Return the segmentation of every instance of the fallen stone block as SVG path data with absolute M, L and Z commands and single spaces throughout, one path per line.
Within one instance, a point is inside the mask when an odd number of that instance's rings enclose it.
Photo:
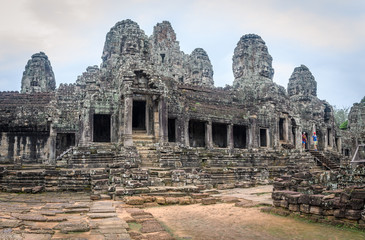
M 217 200 L 218 199 L 214 198 L 208 197 L 210 198 L 204 198 L 202 199 L 202 203 L 203 205 L 207 205 L 216 204 Z

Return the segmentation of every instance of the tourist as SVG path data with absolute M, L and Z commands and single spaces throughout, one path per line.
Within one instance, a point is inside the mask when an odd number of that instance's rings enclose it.
M 305 132 L 303 132 L 302 137 L 302 146 L 304 150 L 306 148 L 307 138 Z
M 318 145 L 317 139 L 316 132 L 313 132 L 313 137 L 312 135 L 314 146 L 315 151 L 317 151 L 317 143 Z

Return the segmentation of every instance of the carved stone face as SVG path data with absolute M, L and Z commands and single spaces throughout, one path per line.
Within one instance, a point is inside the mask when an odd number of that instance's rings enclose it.
M 124 43 L 124 45 L 122 42 L 122 53 L 132 55 L 134 55 L 140 52 L 139 50 L 140 50 L 138 42 L 138 40 L 136 39 L 128 38 Z

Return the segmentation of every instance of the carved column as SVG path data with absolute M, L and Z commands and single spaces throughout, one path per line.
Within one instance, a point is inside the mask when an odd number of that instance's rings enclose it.
M 188 147 L 190 146 L 189 139 L 189 118 L 186 118 L 184 122 L 184 138 L 185 142 L 184 140 L 186 146 Z
M 257 119 L 253 117 L 252 116 L 249 120 L 250 122 L 249 135 L 248 148 L 250 149 L 254 148 L 258 148 L 258 140 L 256 128 L 257 128 L 256 123 L 257 125 Z
M 133 146 L 132 129 L 133 101 L 133 94 L 130 92 L 129 92 L 125 94 L 124 105 L 124 146 Z
M 159 102 L 158 108 L 159 114 L 159 128 L 160 142 L 167 142 L 167 138 L 168 118 L 167 108 L 165 100 L 163 96 L 161 96 Z
M 228 127 L 227 136 L 227 143 L 229 144 L 227 144 L 229 149 L 233 149 L 234 148 L 234 144 L 233 129 L 233 124 L 230 124 L 226 127 Z
M 213 122 L 209 121 L 207 122 L 206 123 L 206 132 L 205 137 L 206 145 L 208 149 L 212 149 L 213 147 L 212 130 L 212 123 Z

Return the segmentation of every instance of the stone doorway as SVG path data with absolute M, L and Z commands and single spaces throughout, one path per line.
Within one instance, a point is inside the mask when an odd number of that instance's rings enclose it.
M 224 148 L 228 147 L 227 146 L 227 126 L 226 124 L 218 123 L 212 123 L 212 131 L 213 143 L 215 147 Z
M 93 142 L 110 142 L 111 138 L 111 116 L 108 114 L 95 114 L 94 116 L 93 129 Z
M 176 119 L 173 119 L 169 118 L 168 121 L 168 142 L 176 142 Z
M 56 140 L 56 156 L 58 156 L 68 149 L 69 147 L 74 146 L 75 146 L 75 133 L 57 133 Z
M 132 129 L 135 130 L 146 130 L 146 101 L 133 101 L 133 106 L 132 125 Z
M 189 142 L 191 147 L 204 147 L 206 146 L 205 137 L 205 122 L 194 120 L 190 120 L 189 123 Z
M 268 146 L 267 135 L 267 129 L 260 129 L 260 147 L 266 147 Z
M 247 136 L 246 127 L 244 126 L 238 125 L 234 125 L 233 128 L 233 132 L 234 148 L 239 148 L 244 149 L 242 148 L 247 148 Z

